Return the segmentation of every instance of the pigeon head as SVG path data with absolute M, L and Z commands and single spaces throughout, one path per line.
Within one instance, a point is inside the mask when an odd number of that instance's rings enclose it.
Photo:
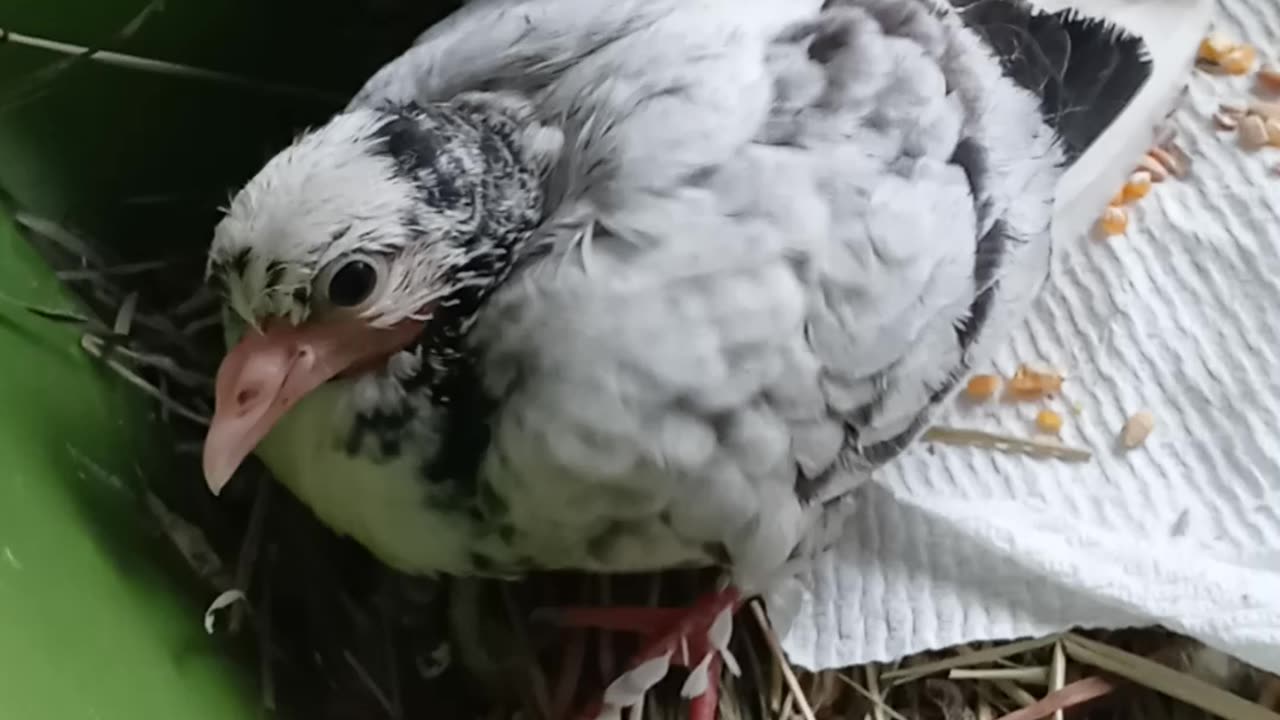
M 208 259 L 207 280 L 222 293 L 230 350 L 219 368 L 216 384 L 216 409 L 204 447 L 204 471 L 210 487 L 217 493 L 240 464 L 300 400 L 326 383 L 344 384 L 353 390 L 346 406 L 353 417 L 386 400 L 386 392 L 354 392 L 365 377 L 430 390 L 432 375 L 443 375 L 486 296 L 504 280 L 543 213 L 542 178 L 559 148 L 559 133 L 530 120 L 528 108 L 512 98 L 479 93 L 436 105 L 352 110 L 305 134 L 269 161 L 232 200 L 215 232 Z

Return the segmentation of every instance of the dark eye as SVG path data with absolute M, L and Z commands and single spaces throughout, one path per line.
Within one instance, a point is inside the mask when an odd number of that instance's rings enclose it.
M 348 308 L 360 305 L 372 295 L 378 284 L 380 273 L 374 263 L 364 258 L 356 258 L 344 262 L 330 275 L 324 290 L 329 302 L 335 306 Z

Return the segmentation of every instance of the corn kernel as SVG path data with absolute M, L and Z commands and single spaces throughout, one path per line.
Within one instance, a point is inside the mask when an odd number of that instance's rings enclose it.
M 1280 120 L 1271 119 L 1266 121 L 1265 126 L 1266 135 L 1268 144 L 1274 147 L 1280 147 Z
M 1251 150 L 1257 150 L 1268 143 L 1268 134 L 1265 120 L 1259 115 L 1250 115 L 1244 119 L 1237 132 L 1239 141 L 1242 147 Z
M 1204 61 L 1212 63 L 1218 63 L 1222 57 L 1238 45 L 1222 33 L 1214 32 L 1203 39 L 1198 50 L 1198 59 Z
M 1132 449 L 1142 444 L 1151 433 L 1155 425 L 1155 417 L 1151 412 L 1143 410 L 1137 413 L 1128 419 L 1121 433 L 1121 442 L 1125 448 Z
M 965 392 L 968 399 L 975 401 L 980 401 L 988 399 L 994 395 L 998 389 L 1001 382 L 1000 378 L 994 375 L 975 375 L 968 381 Z
M 1261 117 L 1265 120 L 1274 119 L 1280 119 L 1280 102 L 1273 102 L 1255 101 L 1250 103 L 1247 109 L 1247 115 L 1256 115 Z
M 1134 202 L 1144 197 L 1150 192 L 1152 185 L 1152 178 L 1150 174 L 1144 171 L 1139 171 L 1134 173 L 1124 185 L 1122 191 L 1122 196 L 1126 202 Z
M 1245 44 L 1232 48 L 1218 61 L 1218 65 L 1227 73 L 1233 75 L 1243 75 L 1249 73 L 1253 68 L 1257 59 L 1257 52 L 1252 46 Z
M 1023 400 L 1036 399 L 1057 392 L 1061 389 L 1063 379 L 1061 375 L 1033 370 L 1024 365 L 1019 367 L 1013 378 L 1008 382 L 1008 390 L 1014 398 Z
M 1100 228 L 1106 236 L 1114 236 L 1123 234 L 1126 231 L 1128 223 L 1128 214 L 1122 207 L 1110 206 L 1104 212 L 1100 221 Z
M 1051 410 L 1044 409 L 1040 411 L 1037 415 L 1035 420 L 1037 428 L 1043 432 L 1053 434 L 1058 434 L 1061 430 L 1063 423 L 1063 418 L 1057 413 Z
M 1268 93 L 1280 93 L 1280 69 L 1272 65 L 1265 65 L 1257 71 L 1256 80 L 1259 88 Z
M 1171 144 L 1167 148 L 1158 146 L 1152 147 L 1148 152 L 1148 156 L 1154 160 L 1170 174 L 1175 177 L 1184 177 L 1189 169 L 1190 159 L 1177 145 Z M 1160 179 L 1153 174 L 1152 178 L 1157 181 Z
M 1164 165 L 1148 151 L 1138 163 L 1138 170 L 1146 172 L 1151 176 L 1154 182 L 1163 182 L 1168 179 L 1172 170 Z

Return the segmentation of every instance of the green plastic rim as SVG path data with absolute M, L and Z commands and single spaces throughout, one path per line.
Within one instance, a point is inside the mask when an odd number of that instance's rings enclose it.
M 0 717 L 27 720 L 238 720 L 263 716 L 252 663 L 239 663 L 224 641 L 205 635 L 201 616 L 210 599 L 161 539 L 150 536 L 135 491 L 144 482 L 200 482 L 174 475 L 168 431 L 154 420 L 150 403 L 82 352 L 77 328 L 34 316 L 20 304 L 71 309 L 76 304 L 12 222 L 17 208 L 77 226 L 120 260 L 199 254 L 207 242 L 218 204 L 300 128 L 319 122 L 341 106 L 336 102 L 79 61 L 50 73 L 66 56 L 12 42 L 0 42 L 0 302 Z M 382 0 L 229 0 L 211 3 L 163 3 L 145 0 L 53 0 L 10 4 L 0 11 L 0 31 L 207 68 L 343 97 L 456 3 L 401 3 Z M 150 6 L 138 30 L 122 38 L 120 31 Z

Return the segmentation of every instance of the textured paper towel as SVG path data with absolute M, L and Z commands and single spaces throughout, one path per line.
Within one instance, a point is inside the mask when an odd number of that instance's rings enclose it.
M 1182 146 L 1196 159 L 1191 178 L 1161 185 L 1134 211 L 1128 237 L 1101 242 L 1079 239 L 1061 242 L 1048 289 L 1030 319 L 992 365 L 1007 377 L 1022 361 L 1036 361 L 1068 372 L 1063 399 L 1053 405 L 1065 416 L 1064 443 L 1092 449 L 1096 457 L 1086 465 L 1025 458 L 976 449 L 919 446 L 870 485 L 838 550 L 819 559 L 814 571 L 769 599 L 791 659 L 811 669 L 880 661 L 963 642 L 1046 634 L 1073 626 L 1110 627 L 1163 624 L 1272 671 L 1280 671 L 1280 298 L 1280 178 L 1273 173 L 1280 154 L 1242 152 L 1231 135 L 1215 132 L 1209 119 L 1221 100 L 1247 97 L 1248 80 L 1195 75 L 1174 117 Z M 1217 7 L 1216 26 L 1263 49 L 1280 51 L 1280 4 L 1269 0 L 1225 0 Z M 939 423 L 1027 436 L 1036 407 L 997 404 L 951 410 Z M 1152 410 L 1159 424 L 1145 447 L 1124 454 L 1115 448 L 1117 434 L 1129 415 L 1142 407 Z

